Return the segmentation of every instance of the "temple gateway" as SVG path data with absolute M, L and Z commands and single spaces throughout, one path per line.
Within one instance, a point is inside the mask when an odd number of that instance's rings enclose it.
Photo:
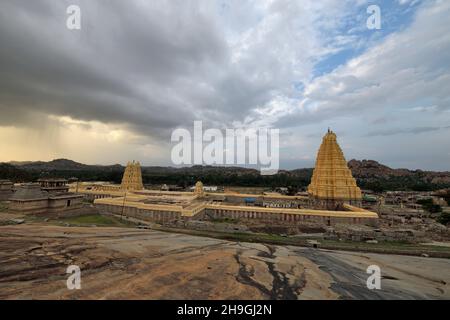
M 142 177 L 140 163 L 133 160 L 132 162 L 128 162 L 127 166 L 124 173 L 121 185 L 121 189 L 129 191 L 130 190 L 143 190 L 144 188 L 142 180 Z

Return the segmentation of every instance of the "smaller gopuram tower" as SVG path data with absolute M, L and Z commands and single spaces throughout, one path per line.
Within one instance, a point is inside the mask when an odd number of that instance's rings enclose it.
M 138 190 L 142 190 L 144 189 L 142 181 L 142 176 L 140 164 L 141 163 L 133 161 L 128 163 L 124 173 L 121 185 L 121 189 L 129 191 Z
M 341 149 L 337 142 L 336 134 L 329 129 L 323 140 L 318 152 L 315 166 L 310 184 L 308 187 L 308 193 L 314 206 L 320 208 L 331 210 L 339 209 L 343 203 L 348 203 L 353 205 L 360 206 L 362 197 L 360 188 L 357 186 L 356 181 L 347 165 L 345 158 Z
M 200 197 L 203 197 L 204 195 L 204 186 L 202 182 L 200 181 L 199 181 L 195 184 L 194 193 L 194 194 Z

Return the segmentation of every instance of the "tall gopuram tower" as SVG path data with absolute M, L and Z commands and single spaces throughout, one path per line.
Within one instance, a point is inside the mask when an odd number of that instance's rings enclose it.
M 315 167 L 310 184 L 308 187 L 308 192 L 314 206 L 320 208 L 331 210 L 339 209 L 343 203 L 348 203 L 353 205 L 360 206 L 362 197 L 360 188 L 358 187 L 354 178 L 348 166 L 340 146 L 338 145 L 335 133 L 328 129 L 327 133 L 324 137 L 318 152 Z
M 124 173 L 121 185 L 121 189 L 129 191 L 136 190 L 142 190 L 144 189 L 142 181 L 142 177 L 140 163 L 133 160 L 132 162 L 128 162 L 127 166 Z

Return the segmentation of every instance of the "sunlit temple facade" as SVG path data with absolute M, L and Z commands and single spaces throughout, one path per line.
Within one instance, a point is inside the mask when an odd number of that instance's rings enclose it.
M 344 203 L 359 206 L 361 205 L 362 197 L 361 191 L 356 182 L 348 166 L 343 153 L 337 141 L 336 135 L 333 131 L 329 130 L 323 138 L 322 143 L 319 149 L 313 174 L 310 185 L 308 187 L 308 193 L 312 201 L 313 206 L 324 209 L 333 210 L 337 210 L 341 208 Z
M 128 191 L 133 190 L 143 190 L 144 188 L 142 180 L 142 176 L 140 164 L 141 163 L 133 161 L 128 163 L 124 173 L 121 185 L 121 189 Z

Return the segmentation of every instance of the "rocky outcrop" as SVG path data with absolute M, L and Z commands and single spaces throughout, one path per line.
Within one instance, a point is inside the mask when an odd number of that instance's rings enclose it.
M 393 169 L 387 166 L 381 164 L 373 160 L 357 160 L 353 159 L 348 162 L 349 167 L 356 178 L 362 180 L 372 179 L 370 180 L 388 179 L 394 177 L 408 177 L 420 181 L 437 184 L 450 184 L 450 172 L 439 172 L 418 170 L 400 169 Z
M 149 230 L 139 230 L 127 228 L 86 228 L 26 224 L 0 227 L 0 299 L 248 299 L 449 299 L 450 273 L 441 271 L 450 269 L 450 260 L 416 257 L 313 249 L 307 248 L 229 241 Z M 378 265 L 383 270 L 382 290 L 368 290 L 366 286 L 366 268 L 370 265 Z M 67 290 L 66 283 L 69 276 L 66 272 L 69 265 L 78 265 L 81 271 L 81 290 Z

